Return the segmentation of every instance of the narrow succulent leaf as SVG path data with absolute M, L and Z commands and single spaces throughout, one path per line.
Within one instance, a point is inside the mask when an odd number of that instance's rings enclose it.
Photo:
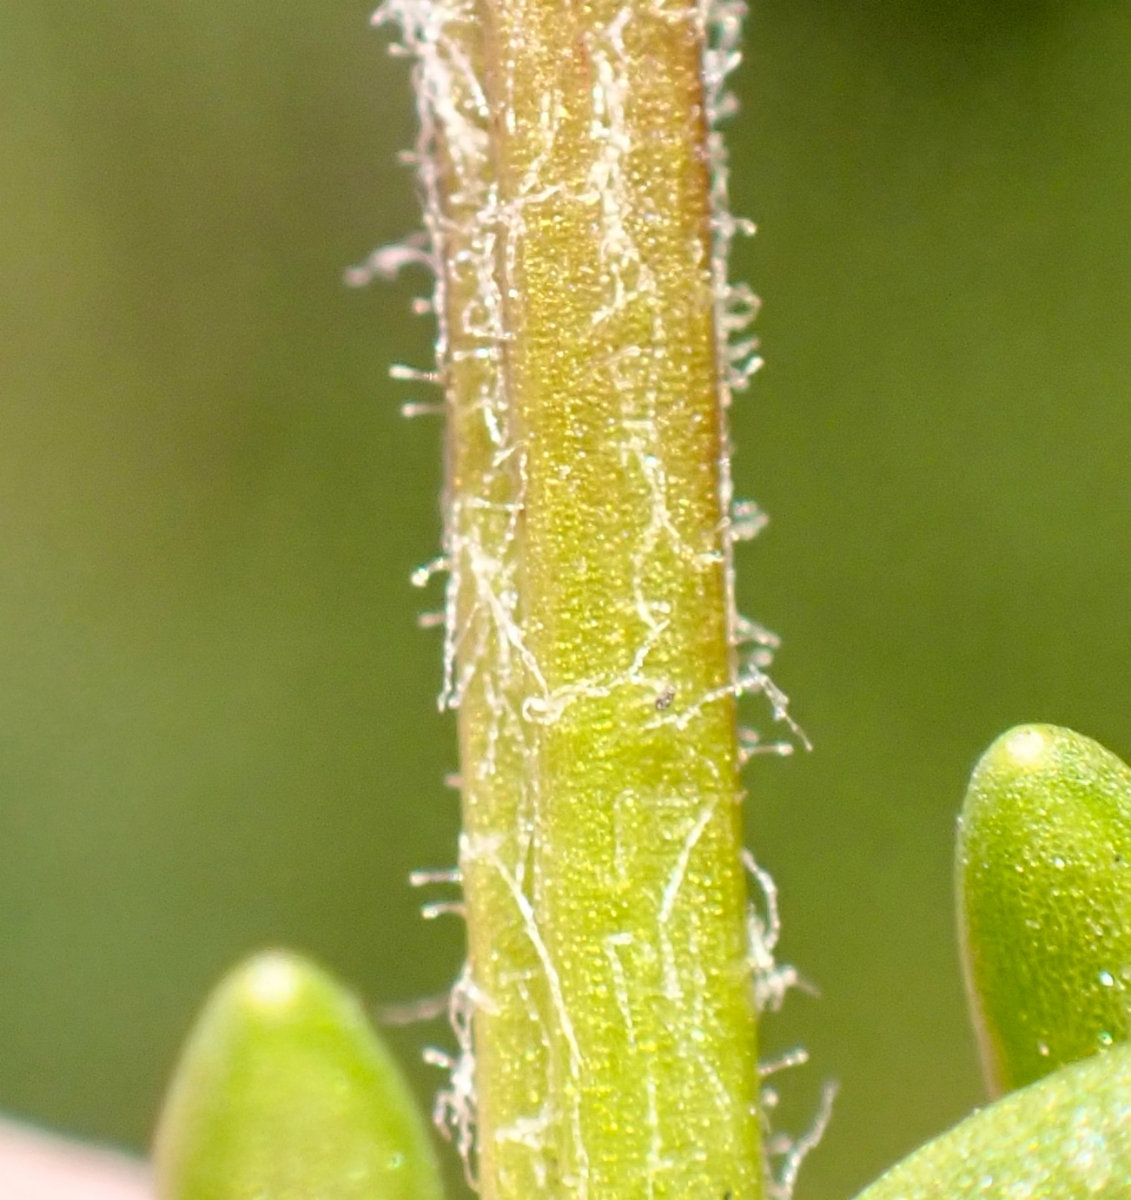
M 323 971 L 290 953 L 268 952 L 235 969 L 216 989 L 193 1031 L 177 1069 L 157 1133 L 154 1159 L 160 1200 L 441 1200 L 442 1190 L 432 1147 L 412 1098 L 391 1057 L 377 1039 L 359 1004 Z
M 857 1200 L 962 1200 L 1081 1200 L 1102 1195 L 1107 1200 L 1127 1200 L 1131 1195 L 1131 1046 L 1126 1045 L 1061 1069 L 975 1113 L 898 1164 L 858 1196 Z
M 959 824 L 957 863 L 960 935 L 969 997 L 991 1092 L 999 1095 L 1126 1038 L 1131 1027 L 1131 768 L 1094 741 L 1063 728 L 1031 724 L 1006 732 L 990 746 L 973 772 Z

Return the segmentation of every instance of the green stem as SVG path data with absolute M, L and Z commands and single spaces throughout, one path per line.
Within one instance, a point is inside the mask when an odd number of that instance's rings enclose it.
M 514 0 L 459 6 L 454 1 L 394 9 L 415 55 L 423 129 L 420 158 L 437 286 L 441 372 L 450 413 L 445 565 L 449 570 L 447 703 L 459 709 L 464 822 L 460 856 L 469 931 L 469 969 L 456 993 L 458 1025 L 471 1014 L 473 1031 L 447 1100 L 465 1140 L 475 1104 L 479 1185 L 487 1200 L 759 1197 L 762 1191 L 757 1061 L 741 847 L 729 481 L 724 413 L 734 372 L 727 334 L 741 323 L 748 296 L 725 285 L 725 243 L 731 233 L 720 148 L 708 121 L 721 73 L 705 55 L 708 16 L 688 4 Z

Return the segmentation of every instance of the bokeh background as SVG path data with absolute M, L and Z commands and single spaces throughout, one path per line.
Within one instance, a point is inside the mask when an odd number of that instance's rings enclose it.
M 439 640 L 413 623 L 437 598 L 412 592 L 406 578 L 438 545 L 439 427 L 396 414 L 412 391 L 385 378 L 390 361 L 426 362 L 430 332 L 407 308 L 423 277 L 351 293 L 341 269 L 417 225 L 411 177 L 393 159 L 414 130 L 405 67 L 367 27 L 368 0 L 0 0 L 0 1110 L 85 1136 L 143 1150 L 176 1047 L 207 988 L 230 963 L 264 943 L 301 947 L 340 972 L 376 1007 L 434 993 L 452 977 L 462 949 L 458 925 L 421 925 L 407 872 L 453 861 L 457 812 L 441 776 L 455 766 L 452 724 L 435 713 Z M 735 264 L 767 302 L 759 325 L 769 366 L 734 414 L 739 489 L 768 508 L 774 523 L 741 558 L 741 607 L 785 635 L 775 672 L 817 747 L 811 756 L 755 762 L 748 775 L 750 837 L 782 888 L 784 954 L 821 988 L 767 1024 L 767 1046 L 808 1045 L 815 1062 L 783 1082 L 782 1123 L 803 1128 L 824 1077 L 842 1081 L 834 1126 L 803 1172 L 797 1200 L 846 1197 L 904 1151 L 961 1116 L 982 1097 L 956 964 L 951 879 L 953 821 L 971 763 L 994 734 L 1023 719 L 1065 722 L 1131 754 L 1131 488 L 1131 9 L 1109 0 L 757 0 L 738 88 L 746 110 L 732 130 L 735 204 L 761 225 Z M 417 1053 L 446 1032 L 436 1023 L 391 1033 L 424 1098 L 438 1082 Z

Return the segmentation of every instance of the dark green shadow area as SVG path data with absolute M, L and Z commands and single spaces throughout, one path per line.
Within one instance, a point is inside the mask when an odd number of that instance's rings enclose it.
M 366 4 L 107 3 L 0 5 L 0 507 L 0 1109 L 141 1148 L 148 1140 L 165 1076 L 194 1011 L 222 972 L 255 947 L 286 943 L 324 959 L 374 1003 L 407 1000 L 445 986 L 461 951 L 458 927 L 420 927 L 408 870 L 453 861 L 457 812 L 441 776 L 455 765 L 451 729 L 436 716 L 438 636 L 414 628 L 420 601 L 406 577 L 437 545 L 439 454 L 434 430 L 401 421 L 387 363 L 428 355 L 428 329 L 406 316 L 417 280 L 360 293 L 342 287 L 342 268 L 417 224 L 410 182 L 393 153 L 413 137 L 408 85 L 368 26 Z M 423 1032 L 396 1038 L 415 1067 Z M 437 1073 L 418 1066 L 414 1078 L 427 1099 Z
M 817 747 L 810 757 L 752 767 L 748 808 L 753 841 L 783 890 L 783 952 L 822 987 L 820 1002 L 801 996 L 765 1028 L 770 1045 L 805 1042 L 816 1063 L 782 1084 L 787 1126 L 804 1127 L 822 1074 L 842 1080 L 836 1119 L 803 1174 L 799 1197 L 844 1196 L 983 1099 L 958 973 L 952 906 L 953 824 L 970 769 L 985 743 L 1018 721 L 1054 721 L 1083 730 L 1125 755 L 1130 747 L 1126 610 L 1131 588 L 1131 496 L 1124 482 L 1131 444 L 1131 161 L 1126 152 L 1131 16 L 1118 4 L 1029 5 L 764 3 L 756 6 L 742 87 L 747 135 L 736 143 L 736 203 L 756 216 L 761 230 L 740 261 L 766 300 L 760 325 L 768 368 L 736 413 L 738 487 L 764 504 L 774 520 L 742 562 L 742 606 L 786 636 L 775 671 Z

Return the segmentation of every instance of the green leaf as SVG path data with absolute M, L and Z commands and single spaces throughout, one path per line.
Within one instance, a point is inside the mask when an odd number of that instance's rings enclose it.
M 960 934 L 969 995 L 991 1091 L 997 1094 L 1032 1082 L 1063 1064 L 1082 1058 L 1128 1037 L 1131 990 L 1131 768 L 1094 741 L 1063 728 L 1033 724 L 1010 730 L 991 745 L 973 771 L 959 826 L 957 865 Z
M 1131 1045 L 1071 1065 L 972 1114 L 954 1128 L 912 1154 L 860 1194 L 857 1200 L 960 1200 L 972 1196 L 984 1200 L 1075 1200 L 1101 1195 L 1107 1200 L 1131 1198 Z
M 323 971 L 290 953 L 272 952 L 255 957 L 232 972 L 213 993 L 182 1054 L 159 1126 L 155 1146 L 155 1167 L 160 1200 L 441 1200 L 442 1191 L 433 1150 L 414 1102 L 389 1053 L 377 1039 L 359 1004 Z

